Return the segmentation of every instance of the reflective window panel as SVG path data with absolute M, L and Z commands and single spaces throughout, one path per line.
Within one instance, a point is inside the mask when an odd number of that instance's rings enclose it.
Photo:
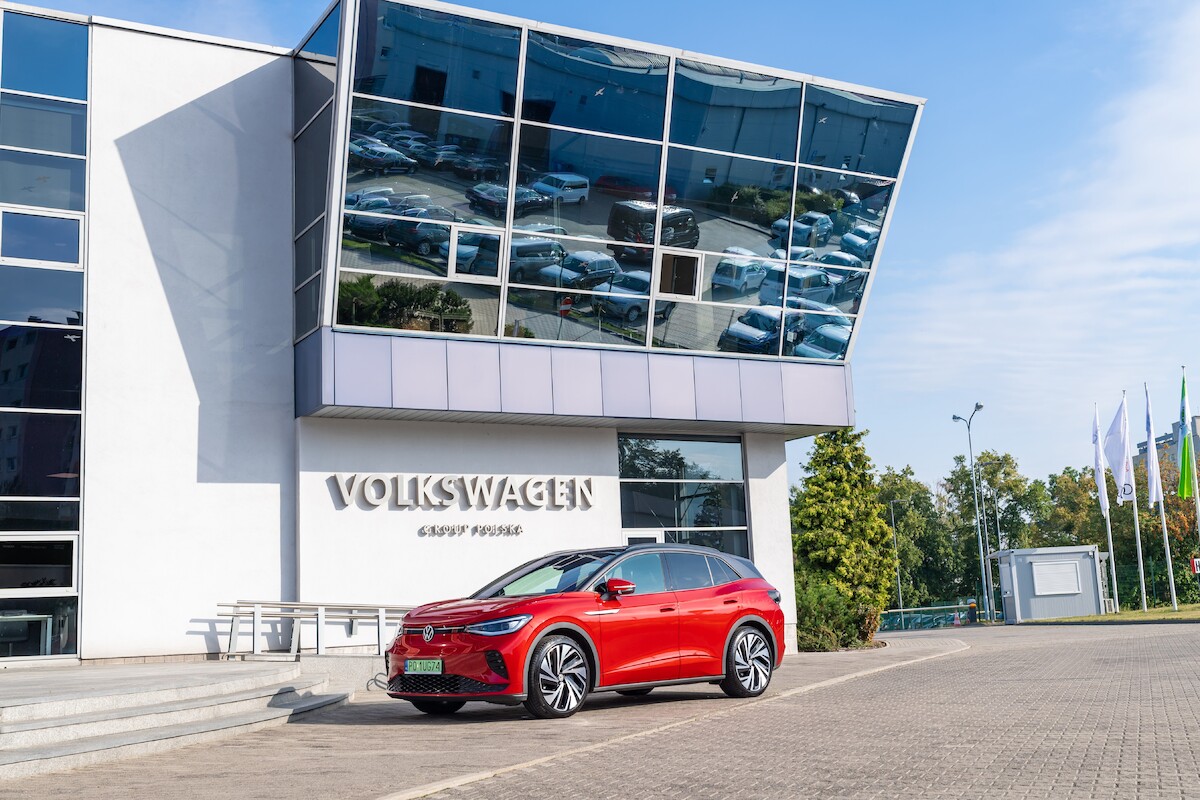
M 788 338 L 784 345 L 783 356 L 828 360 L 844 360 L 852 331 L 853 319 L 842 315 L 831 315 L 808 313 L 787 312 Z
M 800 161 L 813 165 L 896 177 L 898 173 L 909 138 L 916 111 L 915 106 L 840 89 L 827 88 L 810 84 L 806 92 L 801 137 Z
M 636 298 L 623 295 L 601 295 L 583 292 L 539 290 L 510 286 L 507 297 L 505 337 L 576 343 L 582 342 L 615 346 L 641 346 L 645 340 L 645 310 L 649 298 Z
M 628 199 L 651 200 L 657 196 L 662 146 L 524 125 L 521 131 L 519 158 L 521 181 L 541 196 L 542 202 L 530 202 L 520 215 L 534 221 L 562 226 L 569 235 L 581 235 L 620 240 L 624 238 L 619 212 L 612 212 L 615 205 Z
M 16 598 L 0 599 L 0 657 L 68 655 L 77 653 L 78 643 L 77 609 L 78 597 L 52 597 L 48 598 Z
M 745 558 L 749 558 L 748 532 L 744 530 L 723 530 L 704 529 L 694 530 L 664 531 L 664 543 L 688 544 L 713 548 L 720 551 Z
M 794 168 L 790 166 L 708 153 L 672 148 L 668 159 L 667 184 L 679 194 L 675 205 L 690 213 L 691 219 L 683 219 L 686 215 L 680 214 L 683 224 L 669 225 L 664 219 L 662 244 L 678 247 L 689 247 L 716 252 L 735 247 L 766 255 L 772 222 L 789 214 Z M 691 225 L 698 225 L 698 234 L 690 230 Z
M 744 327 L 750 323 L 739 322 L 751 309 L 743 307 L 660 300 L 656 302 L 656 318 L 652 341 L 653 347 L 714 352 L 718 351 L 737 352 L 759 352 L 751 348 L 762 348 L 761 353 L 768 355 L 777 355 L 779 348 L 779 331 L 761 331 L 761 336 L 754 340 Z M 761 321 L 755 316 L 753 323 L 757 325 Z M 763 319 L 762 327 L 770 327 Z
M 525 120 L 658 140 L 662 138 L 669 57 L 612 45 L 592 42 L 530 30 L 528 43 L 522 114 Z
M 782 269 L 783 263 L 769 260 L 745 250 L 736 250 L 720 255 L 708 254 L 703 257 L 703 274 L 700 285 L 700 298 L 707 301 L 746 304 L 758 303 L 760 290 L 771 268 Z
M 329 166 L 331 150 L 332 105 L 325 108 L 294 142 L 295 213 L 294 217 L 295 233 L 299 233 L 326 210 L 326 200 L 329 189 Z
M 498 277 L 497 255 L 500 251 L 501 237 L 499 233 L 492 233 L 469 230 L 456 229 L 454 233 L 454 269 L 456 276 L 463 278 L 470 276 L 478 276 L 483 279 L 494 279 Z M 445 258 L 451 259 L 450 245 L 446 243 L 439 246 L 439 251 Z M 486 256 L 482 259 L 477 258 L 481 252 Z
M 722 440 L 704 440 L 685 438 L 644 437 L 633 435 L 622 435 L 618 437 L 619 478 L 633 478 L 657 480 L 743 481 L 742 453 L 740 441 L 736 439 Z
M 474 335 L 493 336 L 497 334 L 499 304 L 499 288 L 487 285 L 352 273 L 341 273 L 338 306 L 338 324 Z
M 296 291 L 294 295 L 294 338 L 299 339 L 319 325 L 320 293 L 321 279 L 314 279 Z
M 626 528 L 674 528 L 746 526 L 745 487 L 739 483 L 662 482 L 621 482 L 622 526 Z
M 0 266 L 0 319 L 16 322 L 40 322 L 62 324 L 83 325 L 83 276 L 81 272 Z
M 82 375 L 83 339 L 82 331 L 70 329 L 27 327 L 0 323 L 0 407 L 78 410 L 80 406 Z
M 681 59 L 677 61 L 671 122 L 671 141 L 675 143 L 794 162 L 801 106 L 802 82 L 749 72 L 739 69 Z
M 411 7 L 384 0 L 363 0 L 360 7 L 358 39 L 353 88 L 357 92 L 425 104 L 512 117 L 515 109 L 516 79 L 520 45 L 520 29 L 433 10 Z
M 794 199 L 795 216 L 791 221 L 792 235 L 789 242 L 787 235 L 789 222 L 786 209 L 771 223 L 769 243 L 775 257 L 812 261 L 823 254 L 840 252 L 869 264 L 874 258 L 885 217 L 890 204 L 893 182 L 886 179 L 866 179 L 856 176 L 805 167 L 800 167 Z
M 325 221 L 323 220 L 313 226 L 295 242 L 294 286 L 298 286 L 321 269 L 323 261 L 323 252 Z
M 68 158 L 7 150 L 0 150 L 0 202 L 77 211 L 84 210 L 85 160 Z
M 786 304 L 790 306 L 796 303 L 811 301 L 828 305 L 835 305 L 838 301 L 838 286 L 836 281 L 823 269 L 818 266 L 803 264 L 792 264 L 785 269 L 779 265 L 770 265 L 759 289 L 758 299 L 760 304 L 778 306 Z
M 80 220 L 25 214 L 14 212 L 4 212 L 0 218 L 0 257 L 71 264 L 77 264 L 80 259 Z
M 25 148 L 83 155 L 86 147 L 86 107 L 82 104 L 3 93 L 0 97 L 0 144 Z
M 0 589 L 47 588 L 71 588 L 74 584 L 75 544 L 70 541 L 0 540 Z M 0 616 L 1 624 L 4 616 Z
M 3 21 L 2 62 L 0 66 L 0 84 L 3 88 L 82 100 L 87 100 L 88 58 L 88 27 L 84 25 L 5 11 Z
M 338 38 L 341 16 L 341 6 L 339 2 L 329 13 L 320 25 L 298 50 L 302 53 L 322 56 L 332 59 L 336 59 L 338 52 Z
M 79 501 L 18 501 L 0 500 L 0 531 L 15 532 L 79 531 Z
M 515 227 L 510 261 L 514 273 L 510 280 L 531 285 L 580 290 L 600 290 L 601 284 L 606 284 L 614 277 L 628 271 L 645 271 L 645 265 L 635 258 L 630 258 L 621 250 L 616 252 L 601 242 L 591 239 L 565 238 L 561 236 L 562 227 L 539 223 L 526 223 Z M 519 270 L 522 277 L 516 281 L 515 274 Z
M 369 210 L 379 213 L 399 215 L 418 208 L 444 209 L 441 219 L 480 217 L 502 219 L 506 212 L 512 124 L 463 114 L 427 110 L 355 97 L 351 123 L 345 200 L 346 210 Z
M 296 58 L 293 61 L 294 85 L 294 131 L 298 132 L 333 96 L 336 76 L 336 65 Z
M 72 414 L 52 414 L 5 412 L 0 414 L 0 496 L 35 497 L 78 497 L 80 481 L 80 416 Z
M 343 268 L 366 269 L 375 271 L 413 274 L 441 278 L 448 277 L 451 228 L 444 223 L 428 221 L 419 217 L 376 217 L 361 215 L 352 215 L 343 238 L 341 264 Z M 367 237 L 368 227 L 379 242 Z

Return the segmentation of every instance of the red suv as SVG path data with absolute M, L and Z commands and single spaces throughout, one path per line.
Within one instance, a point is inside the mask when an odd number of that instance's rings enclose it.
M 514 569 L 468 598 L 424 605 L 408 613 L 388 653 L 388 693 L 430 714 L 450 714 L 470 700 L 523 705 L 540 718 L 565 718 L 578 710 L 590 692 L 613 691 L 627 695 L 645 695 L 658 686 L 703 682 L 718 684 L 731 697 L 754 697 L 764 692 L 783 655 L 783 619 L 779 592 L 766 581 L 750 561 L 702 546 L 652 544 L 553 553 Z

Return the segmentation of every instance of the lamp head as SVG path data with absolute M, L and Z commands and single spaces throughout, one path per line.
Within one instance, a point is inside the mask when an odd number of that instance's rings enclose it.
M 966 421 L 961 416 L 957 415 L 953 415 L 952 417 L 952 421 Z
M 983 405 L 982 403 L 977 402 L 975 405 L 975 411 L 982 410 L 984 406 Z

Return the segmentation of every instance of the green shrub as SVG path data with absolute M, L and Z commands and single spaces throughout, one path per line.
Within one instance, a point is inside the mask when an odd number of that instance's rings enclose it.
M 800 651 L 830 651 L 853 646 L 859 643 L 860 617 L 854 604 L 832 586 L 800 575 L 796 582 L 797 622 L 797 646 Z

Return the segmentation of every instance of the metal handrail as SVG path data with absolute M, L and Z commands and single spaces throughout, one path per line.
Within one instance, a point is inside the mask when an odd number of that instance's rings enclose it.
M 398 624 L 411 606 L 388 606 L 365 603 L 347 604 L 265 601 L 240 601 L 233 603 L 218 603 L 218 617 L 229 617 L 231 621 L 227 654 L 237 653 L 240 623 L 243 618 L 251 619 L 252 654 L 257 655 L 262 653 L 260 636 L 263 620 L 296 620 L 291 629 L 289 653 L 299 654 L 301 623 L 311 618 L 316 624 L 316 654 L 323 655 L 326 649 L 322 631 L 328 621 L 350 622 L 350 636 L 356 635 L 359 622 L 374 623 L 377 627 L 377 654 L 382 655 L 385 649 L 386 635 L 389 624 Z

